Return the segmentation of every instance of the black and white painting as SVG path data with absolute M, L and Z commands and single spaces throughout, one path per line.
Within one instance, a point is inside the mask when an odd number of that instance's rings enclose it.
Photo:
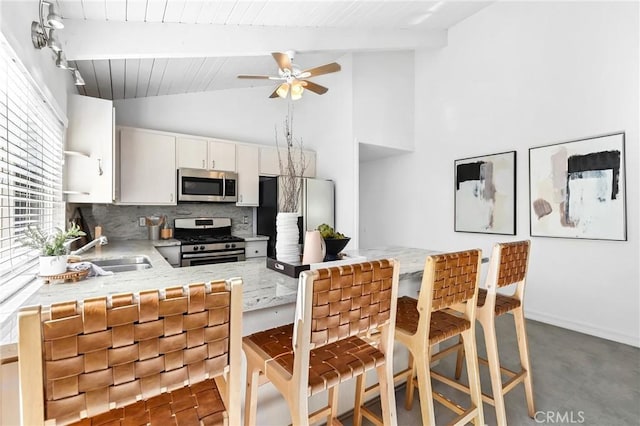
M 624 153 L 624 132 L 529 149 L 530 189 L 530 226 L 531 236 L 616 240 L 626 240 L 625 160 Z
M 516 151 L 469 158 L 455 161 L 455 231 L 464 232 L 485 233 L 515 235 L 516 225 L 515 205 L 516 201 Z

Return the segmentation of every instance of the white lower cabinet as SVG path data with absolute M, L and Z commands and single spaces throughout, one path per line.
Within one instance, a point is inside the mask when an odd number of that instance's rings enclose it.
M 171 205 L 176 205 L 176 177 L 175 136 L 138 129 L 122 128 L 119 135 L 120 179 L 120 188 L 119 203 L 124 204 Z
M 157 246 L 156 249 L 173 267 L 180 267 L 180 246 L 174 245 L 176 246 Z
M 267 254 L 267 240 L 262 240 L 258 241 L 247 241 L 245 248 L 245 258 L 265 257 Z
M 247 145 L 238 144 L 236 148 L 236 154 L 238 181 L 238 200 L 236 204 L 238 206 L 257 207 L 259 204 L 259 147 Z

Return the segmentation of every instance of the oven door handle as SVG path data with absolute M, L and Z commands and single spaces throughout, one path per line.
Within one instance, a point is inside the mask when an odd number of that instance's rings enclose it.
M 231 251 L 210 252 L 192 253 L 183 253 L 182 256 L 183 259 L 192 259 L 210 257 L 214 258 L 218 257 L 231 256 L 245 254 L 244 250 L 233 250 Z

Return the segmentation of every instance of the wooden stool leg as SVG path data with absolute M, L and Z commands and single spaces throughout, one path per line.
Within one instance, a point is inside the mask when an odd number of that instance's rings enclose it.
M 430 370 L 431 347 L 429 347 L 425 353 L 415 354 L 414 357 L 414 368 L 417 370 L 418 386 L 422 418 L 422 424 L 424 425 L 435 426 L 435 420 Z
M 484 426 L 483 406 L 481 388 L 479 374 L 478 359 L 476 347 L 475 333 L 474 333 L 472 328 L 462 333 L 461 338 L 463 342 L 467 368 L 471 400 L 473 404 L 477 409 L 477 413 L 473 421 L 476 426 Z
M 362 413 L 361 409 L 364 402 L 364 395 L 366 387 L 366 372 L 361 375 L 357 376 L 356 381 L 356 388 L 353 419 L 353 426 L 361 426 L 362 422 Z
M 522 368 L 527 372 L 524 380 L 524 384 L 529 416 L 533 418 L 535 414 L 535 409 L 532 380 L 532 376 L 528 346 L 528 342 L 525 325 L 525 321 L 522 306 L 512 311 L 516 328 L 516 332 L 519 349 L 520 360 Z
M 247 385 L 245 399 L 245 411 L 244 426 L 255 426 L 256 422 L 257 408 L 257 395 L 258 391 L 260 370 L 247 363 Z
M 489 369 L 494 402 L 496 414 L 497 426 L 507 426 L 504 400 L 502 380 L 500 368 L 497 340 L 495 330 L 495 326 L 494 317 L 490 317 L 487 323 L 481 322 L 485 339 L 486 350 Z
M 408 364 L 408 368 L 412 371 L 406 383 L 405 404 L 405 408 L 408 412 L 412 409 L 413 405 L 414 393 L 415 387 L 414 382 L 414 378 L 416 374 L 415 361 L 411 352 L 409 350 Z
M 338 398 L 339 384 L 328 389 L 328 403 L 330 411 L 327 417 L 327 426 L 332 425 L 337 416 Z
M 386 363 L 376 368 L 380 389 L 380 396 L 383 421 L 384 425 L 397 425 L 397 419 L 395 395 L 393 375 L 392 364 Z
M 460 379 L 462 370 L 464 353 L 464 347 L 461 346 L 458 350 L 457 353 L 456 365 L 455 374 L 455 379 L 458 380 Z M 461 335 L 458 342 L 461 343 L 463 342 L 463 339 Z

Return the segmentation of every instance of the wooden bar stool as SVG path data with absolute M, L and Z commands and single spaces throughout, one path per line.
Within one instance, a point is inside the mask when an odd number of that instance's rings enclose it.
M 475 340 L 475 316 L 478 291 L 478 273 L 481 261 L 481 250 L 470 250 L 461 252 L 436 255 L 427 257 L 419 296 L 417 300 L 406 296 L 398 299 L 395 335 L 395 339 L 408 348 L 410 354 L 408 368 L 395 376 L 395 381 L 407 381 L 405 407 L 408 411 L 412 408 L 416 372 L 423 425 L 435 425 L 433 400 L 434 399 L 458 414 L 451 424 L 463 424 L 473 421 L 477 425 L 484 424 Z M 432 346 L 457 335 L 461 336 L 467 354 L 466 358 L 472 391 L 470 408 L 465 409 L 441 394 L 433 391 L 431 386 L 430 367 Z M 371 394 L 377 390 L 377 385 L 365 389 L 364 378 L 359 376 L 356 387 L 356 407 L 354 411 L 354 426 L 360 426 L 363 415 L 376 424 L 380 423 L 378 417 L 363 405 L 366 396 Z
M 295 323 L 243 337 L 243 346 L 247 359 L 247 388 L 245 404 L 245 425 L 254 425 L 256 421 L 258 383 L 261 378 L 271 381 L 283 396 L 289 406 L 293 425 L 305 425 L 325 419 L 329 425 L 337 421 L 338 384 L 373 369 L 377 371 L 381 387 L 382 411 L 385 425 L 396 425 L 396 418 L 392 363 L 394 330 L 399 267 L 395 260 L 380 260 L 304 272 L 300 275 Z M 308 397 L 328 389 L 328 406 L 309 414 Z M 369 343 L 361 335 L 377 327 L 381 333 L 376 347 Z
M 232 280 L 140 292 L 134 295 L 130 293 L 54 304 L 49 307 L 38 306 L 23 308 L 18 315 L 19 336 L 18 351 L 22 425 L 52 424 L 99 425 L 106 424 L 147 425 L 196 425 L 205 424 L 238 425 L 241 420 L 240 400 L 242 313 L 242 281 L 238 278 Z
M 535 413 L 531 369 L 523 308 L 524 294 L 530 248 L 530 241 L 519 241 L 519 242 L 496 244 L 493 249 L 486 281 L 486 289 L 479 289 L 477 319 L 482 326 L 485 338 L 487 359 L 480 359 L 481 363 L 488 364 L 491 378 L 492 396 L 483 394 L 483 400 L 495 406 L 497 423 L 501 426 L 507 424 L 504 400 L 504 395 L 520 383 L 524 383 L 529 416 L 533 418 Z M 500 366 L 495 326 L 495 318 L 512 311 L 515 324 L 521 367 L 518 373 Z M 515 284 L 514 294 L 508 296 L 497 293 L 496 289 Z M 459 347 L 455 377 L 459 380 L 461 373 L 461 361 L 464 349 Z M 509 377 L 508 381 L 503 384 L 502 373 Z M 451 383 L 446 377 L 440 377 L 446 382 Z

